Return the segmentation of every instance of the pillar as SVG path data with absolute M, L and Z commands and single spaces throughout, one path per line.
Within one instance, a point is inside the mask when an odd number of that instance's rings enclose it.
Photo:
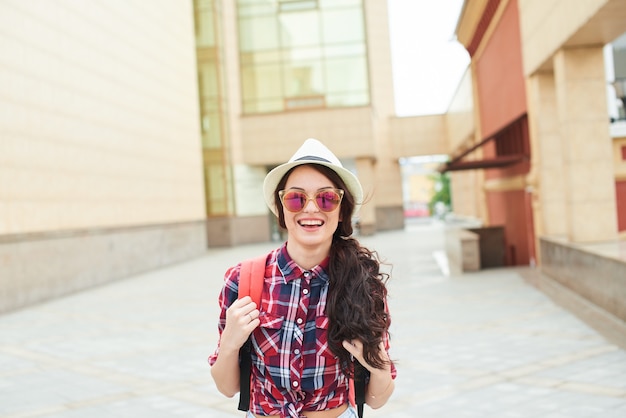
M 568 227 L 565 216 L 566 210 L 566 198 L 564 168 L 564 155 L 557 104 L 554 76 L 553 72 L 543 72 L 534 74 L 527 79 L 527 97 L 531 152 L 531 169 L 526 181 L 531 193 L 531 206 L 533 214 L 535 236 L 538 240 L 542 236 L 568 236 Z
M 565 213 L 568 239 L 573 242 L 590 242 L 616 239 L 617 235 L 617 221 L 611 138 L 610 139 L 602 45 L 559 50 L 554 57 L 554 76 L 563 155 L 563 178 L 565 195 Z

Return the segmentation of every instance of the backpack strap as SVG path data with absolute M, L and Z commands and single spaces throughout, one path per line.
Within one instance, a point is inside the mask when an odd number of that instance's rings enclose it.
M 354 377 L 349 377 L 349 389 L 348 393 L 349 397 L 349 402 L 351 406 L 357 409 L 358 415 L 359 418 L 363 417 L 367 379 L 369 376 L 369 372 L 356 361 L 353 363 L 354 373 Z
M 260 307 L 267 256 L 263 255 L 253 259 L 242 261 L 241 266 L 239 279 L 238 296 L 239 299 L 249 295 L 256 304 L 258 310 Z M 240 394 L 238 410 L 245 411 L 249 411 L 250 395 L 251 371 L 251 340 L 249 337 L 240 350 L 239 354 L 240 376 Z

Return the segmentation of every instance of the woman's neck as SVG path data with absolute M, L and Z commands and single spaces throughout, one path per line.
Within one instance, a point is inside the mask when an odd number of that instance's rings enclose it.
M 296 244 L 289 241 L 287 241 L 287 250 L 291 259 L 303 269 L 308 270 L 322 263 L 322 261 L 328 257 L 330 250 L 330 243 L 327 245 L 319 245 L 310 247 Z

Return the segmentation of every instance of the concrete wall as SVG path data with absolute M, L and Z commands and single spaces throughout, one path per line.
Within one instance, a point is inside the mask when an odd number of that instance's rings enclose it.
M 542 272 L 573 291 L 621 320 L 626 321 L 626 275 L 626 264 L 623 260 L 592 253 L 571 243 L 552 239 L 542 238 L 540 243 L 542 264 Z
M 206 250 L 206 232 L 204 222 L 183 223 L 122 228 L 99 229 L 76 231 L 35 233 L 0 237 L 0 313 L 3 313 L 127 277 L 201 255 Z

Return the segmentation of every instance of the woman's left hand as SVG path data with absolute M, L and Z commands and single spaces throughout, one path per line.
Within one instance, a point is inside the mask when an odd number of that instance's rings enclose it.
M 395 387 L 391 373 L 391 364 L 384 344 L 382 340 L 378 347 L 380 352 L 381 357 L 385 359 L 387 364 L 384 369 L 377 369 L 373 367 L 364 360 L 363 353 L 363 345 L 360 340 L 355 339 L 348 341 L 343 341 L 343 347 L 364 367 L 370 372 L 370 378 L 366 393 L 366 403 L 374 409 L 379 408 L 385 404 L 393 392 Z
M 363 356 L 363 343 L 358 339 L 348 340 L 342 342 L 344 348 L 362 365 L 371 372 L 376 369 L 370 365 L 365 360 Z M 382 358 L 389 360 L 387 353 L 384 346 L 382 340 L 379 345 L 379 349 Z

